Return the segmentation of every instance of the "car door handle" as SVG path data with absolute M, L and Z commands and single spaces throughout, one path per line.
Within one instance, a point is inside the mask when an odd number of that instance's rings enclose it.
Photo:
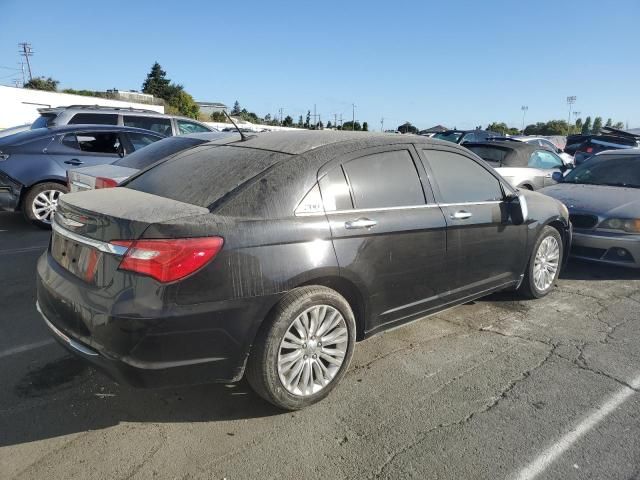
M 77 159 L 72 159 L 70 160 L 64 161 L 65 164 L 68 164 L 76 166 L 79 165 L 83 164 L 83 162 Z
M 359 218 L 355 220 L 348 221 L 344 224 L 346 229 L 357 229 L 370 228 L 374 227 L 377 223 L 376 221 L 365 218 Z
M 472 217 L 472 213 L 462 210 L 461 210 L 449 215 L 453 219 L 463 220 Z
M 546 174 L 545 177 L 546 178 L 552 178 L 552 173 L 554 172 L 550 172 Z

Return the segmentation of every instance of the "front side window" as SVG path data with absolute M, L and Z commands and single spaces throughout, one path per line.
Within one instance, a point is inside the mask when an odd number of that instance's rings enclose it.
M 468 157 L 456 153 L 437 150 L 423 150 L 430 166 L 439 189 L 443 202 L 455 204 L 460 203 L 494 201 L 502 200 L 503 195 L 498 179 L 492 175 L 483 167 Z
M 134 150 L 138 150 L 155 142 L 161 139 L 160 137 L 153 135 L 138 133 L 128 132 L 127 134 L 130 141 L 134 148 Z
M 182 120 L 177 120 L 178 127 L 180 135 L 185 134 L 195 133 L 210 132 L 211 130 L 200 124 L 193 122 Z
M 384 208 L 406 206 L 422 205 L 426 202 L 418 174 L 411 156 L 407 150 L 398 150 L 364 156 L 345 163 L 343 167 L 351 187 L 355 209 L 374 208 Z
M 532 153 L 528 163 L 529 167 L 541 169 L 549 169 L 560 168 L 563 164 L 561 159 L 555 155 L 547 151 L 537 151 Z
M 123 122 L 125 126 L 133 127 L 148 130 L 168 136 L 172 135 L 171 119 L 167 118 L 146 116 L 125 115 L 123 118 Z
M 68 123 L 71 124 L 98 124 L 113 125 L 117 125 L 118 121 L 118 114 L 108 114 L 86 113 L 80 113 L 73 116 Z

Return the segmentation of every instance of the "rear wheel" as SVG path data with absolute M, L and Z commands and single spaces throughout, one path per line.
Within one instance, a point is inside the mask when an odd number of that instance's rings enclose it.
M 22 208 L 25 218 L 38 227 L 45 229 L 51 228 L 51 224 L 57 205 L 60 195 L 68 192 L 67 187 L 61 184 L 50 182 L 45 182 L 33 186 L 27 193 L 23 201 Z
M 548 294 L 553 287 L 559 275 L 563 257 L 563 246 L 562 239 L 558 230 L 550 226 L 545 226 L 537 240 L 532 251 L 530 259 L 524 279 L 518 291 L 527 298 L 540 298 Z
M 309 406 L 325 398 L 345 374 L 353 354 L 356 330 L 353 313 L 347 301 L 335 291 L 322 286 L 311 286 L 295 289 L 282 299 L 259 333 L 247 366 L 247 379 L 254 390 L 263 398 L 282 409 L 295 410 Z

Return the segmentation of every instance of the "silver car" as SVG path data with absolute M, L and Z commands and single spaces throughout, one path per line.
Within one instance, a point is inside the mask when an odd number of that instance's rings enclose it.
M 563 178 L 556 176 L 561 182 L 540 192 L 562 201 L 569 209 L 571 221 L 574 229 L 572 256 L 588 260 L 631 267 L 640 268 L 640 148 L 601 152 L 577 167 Z
M 571 163 L 566 165 L 559 156 L 545 148 L 539 146 L 517 141 L 491 141 L 482 143 L 465 143 L 464 146 L 487 162 L 499 172 L 502 177 L 515 187 L 531 190 L 537 190 L 555 184 L 553 176 L 556 172 L 562 174 L 572 167 Z

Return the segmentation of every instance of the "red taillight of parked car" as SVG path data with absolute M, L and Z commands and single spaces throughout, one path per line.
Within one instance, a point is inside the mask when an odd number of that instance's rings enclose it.
M 202 238 L 168 239 L 113 240 L 112 244 L 128 248 L 119 266 L 119 270 L 126 270 L 149 276 L 163 283 L 172 282 L 186 277 L 194 273 L 215 258 L 222 248 L 224 242 L 222 237 L 200 237 Z
M 95 181 L 95 189 L 112 188 L 117 186 L 118 182 L 115 180 L 110 178 L 102 177 L 97 177 Z
M 593 149 L 594 151 L 593 147 L 587 147 L 585 151 L 587 153 L 593 153 Z

